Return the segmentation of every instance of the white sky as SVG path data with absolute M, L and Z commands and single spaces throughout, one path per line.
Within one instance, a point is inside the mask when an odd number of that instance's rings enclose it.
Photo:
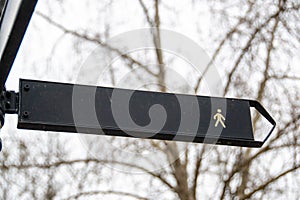
M 82 53 L 79 57 L 72 42 L 72 37 L 66 36 L 62 37 L 63 33 L 56 28 L 50 25 L 43 19 L 40 16 L 34 15 L 15 62 L 6 85 L 8 90 L 18 90 L 19 78 L 37 79 L 67 82 L 74 82 L 74 67 L 81 65 L 94 48 L 92 45 L 88 45 L 84 48 L 91 50 Z M 112 25 L 110 34 L 113 36 L 134 29 L 147 27 L 142 19 L 137 19 L 137 17 L 142 16 L 141 10 L 132 5 L 129 0 L 120 1 L 111 9 L 102 10 L 103 13 L 98 13 L 101 2 L 100 0 L 98 4 L 84 1 L 65 0 L 62 8 L 57 1 L 52 2 L 39 0 L 36 10 L 52 16 L 54 20 L 64 25 L 70 29 L 78 30 L 90 29 L 94 31 L 103 31 L 106 24 Z M 167 5 L 180 10 L 180 17 L 176 20 L 172 20 L 178 16 L 172 12 L 161 12 L 161 18 L 168 19 L 162 25 L 162 27 L 171 30 L 176 31 L 194 40 L 210 54 L 211 49 L 211 45 L 216 38 L 210 38 L 210 34 L 209 30 L 213 24 L 214 20 L 210 18 L 208 7 L 204 3 L 200 10 L 202 14 L 199 18 L 199 12 L 192 12 L 196 10 L 191 4 L 188 4 L 184 1 L 174 1 Z M 4 137 L 8 137 L 9 132 L 16 127 L 17 121 L 16 116 L 7 116 L 6 124 L 3 130 Z M 299 66 L 300 60 L 300 56 L 296 56 L 291 60 L 291 65 Z M 72 143 L 76 146 L 81 146 L 80 140 L 76 137 L 72 137 Z M 77 148 L 73 156 L 77 157 L 81 156 L 82 149 Z M 202 38 L 199 38 L 199 30 L 195 29 L 195 24 L 201 24 L 201 33 Z M 28 131 L 18 130 L 17 134 L 32 134 Z M 293 72 L 300 77 L 300 68 L 296 68 Z M 223 67 L 227 64 L 217 63 L 219 69 Z M 275 172 L 279 166 L 272 166 Z M 220 70 L 220 74 L 224 76 L 224 71 Z M 215 188 L 206 188 L 211 192 Z M 213 178 L 211 184 L 215 184 Z M 113 183 L 119 185 L 119 181 Z M 99 27 L 94 25 L 99 23 Z M 59 136 L 63 138 L 69 136 Z M 280 160 L 276 162 L 280 163 Z

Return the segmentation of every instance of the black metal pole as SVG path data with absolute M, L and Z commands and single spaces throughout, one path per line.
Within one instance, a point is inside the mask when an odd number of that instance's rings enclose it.
M 4 100 L 3 91 L 0 96 L 0 133 L 1 131 L 1 130 L 4 124 L 4 116 L 5 112 L 4 108 L 5 104 L 4 106 Z M 2 141 L 0 137 L 0 153 L 2 150 Z
M 22 0 L 20 7 L 13 25 L 12 30 L 10 30 L 10 34 L 7 41 L 3 52 L 0 52 L 0 93 L 3 91 L 5 84 L 6 81 L 13 64 L 22 41 L 35 8 L 37 1 L 38 0 Z M 0 30 L 0 34 L 4 34 L 1 31 L 7 28 L 0 24 Z M 4 10 L 4 14 L 2 17 L 1 21 L 4 20 L 5 16 L 5 12 L 9 12 L 8 10 Z

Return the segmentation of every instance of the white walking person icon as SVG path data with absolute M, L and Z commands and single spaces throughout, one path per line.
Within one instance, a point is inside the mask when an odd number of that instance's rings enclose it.
M 221 114 L 222 110 L 221 109 L 217 109 L 217 112 L 214 116 L 214 120 L 217 120 L 215 124 L 215 127 L 217 127 L 219 123 L 224 127 L 222 128 L 226 128 L 224 121 L 225 121 L 225 117 Z

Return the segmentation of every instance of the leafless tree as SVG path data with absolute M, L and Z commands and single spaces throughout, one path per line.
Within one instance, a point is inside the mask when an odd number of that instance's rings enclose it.
M 298 199 L 300 195 L 298 187 L 300 179 L 299 172 L 300 162 L 299 158 L 300 130 L 299 87 L 300 75 L 297 62 L 292 59 L 299 59 L 300 39 L 300 2 L 288 0 L 264 1 L 243 0 L 239 1 L 191 1 L 183 3 L 193 12 L 198 14 L 199 18 L 205 17 L 212 25 L 208 31 L 209 37 L 202 30 L 202 25 L 197 23 L 197 19 L 191 19 L 185 24 L 194 23 L 194 31 L 200 39 L 196 42 L 201 43 L 211 56 L 211 59 L 200 77 L 195 81 L 193 90 L 197 94 L 202 94 L 205 73 L 214 65 L 224 73 L 224 85 L 223 96 L 253 98 L 263 103 L 278 122 L 278 126 L 272 136 L 262 148 L 258 149 L 192 144 L 136 139 L 110 138 L 110 145 L 116 145 L 121 149 L 136 152 L 152 151 L 164 155 L 163 160 L 155 162 L 149 158 L 143 157 L 148 164 L 127 162 L 116 152 L 105 152 L 105 144 L 101 144 L 101 136 L 85 136 L 89 142 L 89 150 L 95 149 L 104 155 L 99 159 L 82 150 L 80 159 L 72 157 L 73 150 L 68 149 L 64 144 L 72 145 L 72 141 L 67 142 L 69 135 L 56 138 L 57 134 L 23 139 L 23 133 L 11 139 L 12 148 L 5 148 L 1 156 L 1 165 L 0 188 L 3 199 L 19 198 L 30 199 L 90 199 L 104 197 L 127 199 L 178 199 L 185 200 L 208 199 L 262 199 L 281 198 Z M 121 54 L 120 50 L 107 43 L 113 24 L 108 18 L 102 31 L 95 30 L 90 27 L 74 28 L 60 22 L 49 6 L 49 11 L 38 10 L 35 17 L 59 31 L 62 35 L 57 44 L 58 46 L 64 39 L 74 44 L 76 56 L 81 57 L 85 50 L 100 46 L 115 54 L 120 54 L 122 66 L 111 66 L 109 72 L 111 85 L 115 84 L 118 78 L 117 70 L 122 67 L 132 69 L 137 66 L 144 70 L 140 78 L 155 80 L 159 91 L 166 92 L 167 81 L 170 77 L 165 72 L 165 66 L 173 61 L 161 48 L 161 27 L 181 26 L 178 21 L 186 8 L 180 7 L 175 3 L 159 0 L 138 0 L 130 2 L 136 13 L 142 20 L 136 22 L 148 27 L 154 27 L 153 38 L 154 52 L 142 54 Z M 254 114 L 253 129 L 259 135 L 266 132 L 265 125 L 259 115 Z M 111 11 L 119 2 L 111 0 L 103 3 L 98 9 L 102 12 Z M 145 61 L 149 57 L 157 64 L 157 68 L 149 67 Z M 63 0 L 54 3 L 61 6 L 62 13 L 66 12 Z M 209 12 L 203 15 L 203 5 Z M 112 12 L 102 16 L 109 16 L 116 13 Z M 75 63 L 70 70 L 76 69 Z M 53 63 L 49 58 L 49 66 Z M 138 172 L 138 175 L 129 172 Z M 67 80 L 73 80 L 69 76 Z

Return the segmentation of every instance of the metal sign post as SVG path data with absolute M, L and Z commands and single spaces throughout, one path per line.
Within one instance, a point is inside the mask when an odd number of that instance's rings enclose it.
M 33 13 L 37 2 L 37 0 L 2 0 L 3 4 L 3 13 L 0 19 L 0 94 L 4 88 L 5 83 L 18 51 Z

